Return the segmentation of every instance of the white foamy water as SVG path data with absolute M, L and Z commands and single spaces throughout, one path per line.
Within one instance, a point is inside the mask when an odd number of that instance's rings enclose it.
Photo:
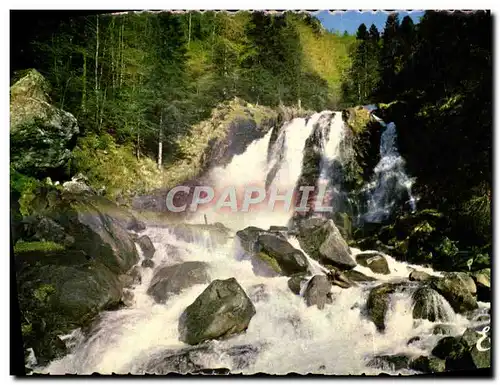
M 370 269 L 357 265 L 355 270 L 376 278 L 376 282 L 359 283 L 347 290 L 333 285 L 331 291 L 333 303 L 320 310 L 315 306 L 307 307 L 303 297 L 293 294 L 288 287 L 288 277 L 272 276 L 262 271 L 252 258 L 243 251 L 237 238 L 233 233 L 225 244 L 217 245 L 206 230 L 199 230 L 190 242 L 185 241 L 166 228 L 149 226 L 144 232 L 154 243 L 156 252 L 153 258 L 156 268 L 188 261 L 205 261 L 209 266 L 209 280 L 235 278 L 251 299 L 256 309 L 246 332 L 228 339 L 211 343 L 212 353 L 201 353 L 196 363 L 206 368 L 228 368 L 234 373 L 252 374 L 259 372 L 274 374 L 300 373 L 349 374 L 378 374 L 381 370 L 367 365 L 374 356 L 386 354 L 428 355 L 439 337 L 431 333 L 436 323 L 425 320 L 414 320 L 412 316 L 412 287 L 405 291 L 397 291 L 391 296 L 389 309 L 386 316 L 386 332 L 380 333 L 366 314 L 366 304 L 370 289 L 384 281 L 400 281 L 407 278 L 412 268 L 434 275 L 441 275 L 429 268 L 406 264 L 384 254 L 391 272 L 387 275 L 374 274 Z M 195 285 L 169 298 L 165 304 L 158 304 L 146 293 L 154 271 L 140 267 L 143 282 L 133 288 L 134 300 L 131 306 L 115 311 L 103 312 L 87 332 L 76 331 L 67 337 L 71 344 L 71 353 L 40 370 L 52 373 L 136 373 L 155 373 L 155 366 L 151 360 L 160 356 L 164 350 L 179 350 L 189 346 L 179 340 L 178 323 L 182 312 L 201 294 L 208 284 Z M 211 177 L 219 189 L 229 185 L 246 186 L 253 183 L 263 187 L 270 170 L 274 165 L 280 165 L 270 185 L 281 188 L 294 188 L 301 174 L 304 144 L 323 114 L 315 114 L 309 120 L 295 119 L 282 128 L 268 162 L 268 152 L 271 133 L 252 143 L 243 154 L 234 157 L 226 167 L 212 170 Z M 234 231 L 253 225 L 266 229 L 271 225 L 286 225 L 292 213 L 261 210 L 247 213 L 221 213 L 208 208 L 191 221 L 200 224 L 205 213 L 210 223 L 221 222 Z M 330 125 L 329 135 L 324 142 L 324 159 L 331 161 L 337 157 L 343 129 L 339 113 L 335 113 Z M 227 353 L 231 347 L 249 346 L 256 350 L 246 366 L 239 368 Z M 450 321 L 457 335 L 464 330 L 468 321 L 451 310 Z M 326 269 L 305 254 L 313 274 L 323 274 Z M 296 237 L 288 237 L 292 246 L 301 249 Z M 418 343 L 407 345 L 408 340 L 415 336 L 422 337 Z M 352 248 L 353 258 L 364 251 Z M 407 369 L 403 374 L 411 374 Z
M 408 202 L 413 212 L 416 208 L 416 199 L 412 194 L 411 189 L 414 181 L 405 173 L 405 161 L 398 151 L 396 140 L 397 136 L 396 126 L 393 122 L 386 124 L 374 115 L 373 116 L 382 124 L 383 128 L 380 143 L 380 160 L 374 170 L 374 174 L 371 182 L 366 185 L 365 189 L 368 197 L 367 208 L 366 212 L 363 217 L 367 222 L 380 222 L 386 219 L 390 214 L 405 190 L 409 198 Z

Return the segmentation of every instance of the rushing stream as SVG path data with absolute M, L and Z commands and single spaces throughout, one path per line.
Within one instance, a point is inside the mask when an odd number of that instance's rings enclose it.
M 156 267 L 190 261 L 203 261 L 209 264 L 210 280 L 234 277 L 252 300 L 256 310 L 246 332 L 225 340 L 209 342 L 206 349 L 191 355 L 191 359 L 203 368 L 228 368 L 233 373 L 250 374 L 260 372 L 275 374 L 297 373 L 350 374 L 379 374 L 381 370 L 367 364 L 374 356 L 388 354 L 426 355 L 442 336 L 433 334 L 432 329 L 438 322 L 412 319 L 412 288 L 392 295 L 386 319 L 386 332 L 381 334 L 366 314 L 365 306 L 370 289 L 384 281 L 396 281 L 407 278 L 412 267 L 433 275 L 441 275 L 431 269 L 399 262 L 387 255 L 390 275 L 375 274 L 368 268 L 358 265 L 353 269 L 378 280 L 373 282 L 364 282 L 348 289 L 332 286 L 333 303 L 320 310 L 315 306 L 307 307 L 303 298 L 291 292 L 287 285 L 288 277 L 268 277 L 259 273 L 241 246 L 235 232 L 248 226 L 257 226 L 267 230 L 272 225 L 287 226 L 293 212 L 284 210 L 266 211 L 264 207 L 248 212 L 226 213 L 209 207 L 190 218 L 191 223 L 202 223 L 205 214 L 209 223 L 220 222 L 232 230 L 232 235 L 224 245 L 214 241 L 207 230 L 194 232 L 190 238 L 179 237 L 166 226 L 149 227 L 142 233 L 150 237 L 156 249 L 153 259 Z M 157 304 L 146 292 L 153 274 L 153 269 L 139 267 L 142 273 L 142 282 L 133 287 L 133 305 L 122 309 L 102 313 L 89 331 L 76 330 L 65 339 L 72 352 L 42 369 L 46 373 L 165 373 L 162 363 L 166 351 L 179 351 L 189 346 L 179 341 L 178 323 L 180 315 L 208 285 L 196 285 L 169 299 L 166 304 Z M 301 174 L 305 142 L 317 124 L 324 125 L 323 156 L 319 182 L 331 186 L 328 165 L 340 156 L 339 148 L 345 129 L 340 114 L 326 111 L 306 119 L 298 118 L 280 128 L 275 143 L 270 143 L 272 132 L 250 144 L 245 153 L 235 156 L 227 166 L 213 169 L 210 174 L 215 190 L 231 185 L 241 187 L 249 185 L 282 189 L 294 188 Z M 441 297 L 432 302 L 441 307 L 454 334 L 461 334 L 471 322 L 464 317 L 455 313 Z M 311 273 L 322 274 L 326 269 L 308 257 Z M 394 160 L 394 142 L 387 138 L 387 155 Z M 385 193 L 383 182 L 373 194 L 374 202 Z M 388 367 L 384 372 L 410 374 L 408 369 L 395 371 Z M 298 240 L 289 237 L 290 244 L 300 249 Z M 406 344 L 414 335 L 422 338 L 416 343 Z M 353 248 L 354 255 L 364 252 Z M 388 124 L 386 135 L 392 135 Z M 482 308 L 490 305 L 481 303 Z

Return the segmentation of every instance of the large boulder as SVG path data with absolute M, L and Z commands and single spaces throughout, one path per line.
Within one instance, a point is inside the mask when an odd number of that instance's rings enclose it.
M 245 331 L 256 311 L 254 306 L 235 278 L 231 278 L 224 280 L 215 280 L 198 296 L 194 302 L 185 309 L 179 321 L 179 328 L 180 340 L 191 345 L 197 344 L 207 340 L 226 338 Z
M 209 265 L 204 262 L 192 261 L 163 267 L 156 270 L 147 291 L 148 294 L 153 297 L 156 302 L 161 303 L 165 302 L 173 295 L 179 294 L 182 290 L 197 284 L 209 283 L 210 279 L 208 272 Z
M 154 255 L 156 250 L 151 240 L 147 235 L 142 235 L 144 236 L 139 237 L 137 241 L 137 243 L 139 246 L 144 256 L 144 259 L 148 260 L 152 259 Z
M 330 264 L 343 269 L 351 269 L 356 266 L 356 262 L 352 258 L 350 249 L 332 220 L 327 220 L 323 218 L 313 217 L 298 222 L 298 235 L 297 237 L 302 248 L 312 258 L 321 262 Z
M 491 335 L 489 326 L 482 326 L 475 328 L 467 328 L 460 339 L 461 342 L 468 347 L 470 356 L 473 364 L 475 368 L 487 368 L 491 367 Z
M 385 283 L 376 287 L 371 290 L 368 298 L 367 305 L 368 314 L 370 318 L 376 326 L 378 331 L 385 331 L 385 319 L 386 313 L 389 307 L 391 294 L 393 294 L 398 286 L 397 284 Z
M 374 252 L 366 252 L 356 255 L 356 262 L 361 265 L 370 268 L 374 273 L 381 274 L 390 274 L 390 270 L 386 258 L 382 254 Z
M 117 308 L 121 302 L 123 285 L 118 276 L 107 267 L 101 263 L 93 261 L 88 262 L 83 254 L 69 251 L 50 243 L 34 242 L 15 249 L 17 276 L 18 299 L 22 316 L 22 328 L 25 347 L 32 347 L 40 365 L 44 365 L 50 361 L 66 353 L 64 345 L 57 336 L 69 333 L 73 329 L 84 326 L 90 322 L 100 311 Z
M 307 306 L 312 306 L 316 305 L 320 310 L 324 308 L 325 305 L 328 301 L 328 297 L 331 290 L 331 284 L 327 276 L 323 275 L 316 275 L 310 279 L 305 291 L 304 296 Z
M 20 172 L 33 175 L 39 175 L 51 170 L 59 168 L 65 165 L 71 157 L 71 144 L 74 137 L 79 131 L 76 118 L 71 114 L 53 106 L 49 97 L 50 87 L 48 83 L 38 71 L 30 68 L 10 89 L 10 136 L 11 162 L 15 169 Z
M 289 276 L 299 273 L 306 273 L 308 270 L 308 262 L 304 254 L 300 250 L 296 249 L 287 241 L 276 235 L 268 234 L 263 234 L 258 237 L 257 242 L 258 252 L 257 257 L 268 265 L 273 270 L 277 273 L 282 275 Z
M 432 322 L 444 322 L 451 321 L 450 316 L 449 305 L 443 297 L 433 289 L 428 287 L 420 287 L 412 294 L 413 307 L 412 314 L 414 319 L 426 319 Z
M 450 304 L 455 312 L 460 313 L 476 309 L 478 307 L 476 299 L 474 295 L 475 293 L 475 285 L 471 278 L 466 275 L 461 275 L 457 273 L 451 273 L 444 276 L 445 277 L 437 278 L 432 280 L 430 286 L 432 288 L 442 295 Z M 474 293 L 471 292 L 472 289 Z
M 459 337 L 448 336 L 440 339 L 432 351 L 432 355 L 441 359 L 445 360 L 445 364 L 446 370 L 461 370 L 474 369 L 476 368 L 474 364 L 470 353 L 470 349 L 464 341 Z
M 481 270 L 471 273 L 471 276 L 477 288 L 477 297 L 479 301 L 487 302 L 491 301 L 491 268 L 486 268 Z

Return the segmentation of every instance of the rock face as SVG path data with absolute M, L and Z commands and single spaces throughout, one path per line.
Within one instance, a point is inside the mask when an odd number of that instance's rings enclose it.
M 486 268 L 472 273 L 471 276 L 476 286 L 477 290 L 477 297 L 479 301 L 487 302 L 491 301 L 491 268 Z
M 302 252 L 290 245 L 287 241 L 276 235 L 266 234 L 258 236 L 257 242 L 258 252 L 257 257 L 263 261 L 278 274 L 289 276 L 298 273 L 304 273 L 308 271 L 308 263 L 306 258 Z
M 390 270 L 387 262 L 385 258 L 382 254 L 378 253 L 364 253 L 356 255 L 356 262 L 361 265 L 370 268 L 374 273 L 381 274 L 390 274 Z
M 470 277 L 466 276 L 469 279 L 466 279 L 461 275 L 455 273 L 451 273 L 444 276 L 443 278 L 433 279 L 430 287 L 432 288 L 442 295 L 451 305 L 455 312 L 460 313 L 475 309 L 478 307 L 476 299 L 470 289 L 475 289 L 474 283 Z
M 10 128 L 11 162 L 16 170 L 23 173 L 39 175 L 51 170 L 64 166 L 70 158 L 71 154 L 70 144 L 73 138 L 79 131 L 76 119 L 73 115 L 51 105 L 49 96 L 50 86 L 40 73 L 32 68 L 10 88 Z
M 326 220 L 323 218 L 311 217 L 298 223 L 298 239 L 302 248 L 307 252 L 310 257 L 321 262 L 327 263 L 343 269 L 351 269 L 356 266 L 356 262 L 352 258 L 350 250 L 346 242 L 332 220 Z
M 232 335 L 240 333 L 246 330 L 249 324 L 251 319 L 255 314 L 255 308 L 245 292 L 238 283 L 235 278 L 230 278 L 225 280 L 214 280 L 192 304 L 186 308 L 179 321 L 179 331 L 181 341 L 189 344 L 194 345 L 207 340 L 226 338 Z
M 446 301 L 434 290 L 428 287 L 421 287 L 416 290 L 412 296 L 413 304 L 413 309 L 412 313 L 414 319 L 427 319 L 432 322 L 438 321 L 443 322 L 450 321 L 449 316 L 446 310 Z
M 371 290 L 368 298 L 367 305 L 368 314 L 371 319 L 374 323 L 379 331 L 385 331 L 385 316 L 389 306 L 390 300 L 390 295 L 394 293 L 397 287 L 396 284 L 385 283 L 376 287 Z
M 193 261 L 159 268 L 154 274 L 147 292 L 157 303 L 165 303 L 171 295 L 179 294 L 184 289 L 188 288 L 196 284 L 201 284 L 208 283 L 210 279 L 208 273 L 208 263 Z
M 147 235 L 144 235 L 139 238 L 138 237 L 137 243 L 141 249 L 145 259 L 148 260 L 152 259 L 154 255 L 156 250 L 151 240 Z
M 228 241 L 230 230 L 226 228 L 223 224 L 218 223 L 205 225 L 183 223 L 179 223 L 171 226 L 169 226 L 169 230 L 178 238 L 190 243 L 197 242 L 204 242 L 208 241 L 207 247 L 216 247 L 224 244 Z
M 328 301 L 328 295 L 331 290 L 331 283 L 325 275 L 315 275 L 308 283 L 307 287 L 304 293 L 304 296 L 307 306 L 312 306 L 316 305 L 320 310 L 324 308 L 325 305 Z
M 27 346 L 32 346 L 40 362 L 45 362 L 58 356 L 61 351 L 56 336 L 86 324 L 100 311 L 118 307 L 121 301 L 123 287 L 128 283 L 120 278 L 136 264 L 139 258 L 133 241 L 122 219 L 130 215 L 126 211 L 105 198 L 86 194 L 75 195 L 67 192 L 51 191 L 35 215 L 30 218 L 25 218 L 24 227 L 23 242 L 18 242 L 15 247 L 15 254 L 20 307 L 23 314 L 28 315 L 23 322 L 25 333 L 23 337 Z

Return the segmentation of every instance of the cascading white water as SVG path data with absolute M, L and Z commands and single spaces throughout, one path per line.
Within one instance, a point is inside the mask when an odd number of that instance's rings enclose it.
M 380 160 L 374 170 L 374 175 L 372 181 L 364 188 L 368 196 L 367 210 L 363 217 L 366 222 L 381 222 L 389 216 L 394 208 L 396 203 L 401 196 L 403 191 L 407 192 L 409 199 L 409 203 L 413 212 L 416 208 L 416 201 L 411 191 L 413 179 L 409 178 L 405 171 L 405 161 L 398 151 L 396 142 L 397 138 L 396 125 L 392 122 L 386 125 L 381 119 L 373 115 L 383 125 L 383 130 L 380 142 Z
M 207 351 L 201 352 L 197 358 L 197 365 L 207 368 L 228 368 L 234 373 L 250 374 L 260 372 L 275 374 L 297 373 L 352 374 L 378 374 L 381 370 L 368 366 L 370 359 L 379 354 L 428 355 L 438 338 L 432 334 L 433 323 L 427 320 L 413 320 L 411 312 L 411 292 L 393 293 L 386 319 L 386 333 L 380 333 L 366 315 L 367 298 L 371 288 L 385 281 L 406 279 L 412 267 L 439 276 L 431 269 L 399 262 L 386 255 L 391 274 L 386 275 L 374 274 L 370 269 L 357 265 L 355 270 L 376 278 L 379 282 L 364 282 L 345 290 L 333 285 L 332 291 L 333 303 L 320 310 L 315 306 L 307 307 L 303 298 L 292 293 L 288 286 L 288 277 L 266 276 L 257 271 L 250 257 L 244 252 L 237 237 L 231 236 L 225 244 L 214 243 L 207 230 L 198 230 L 196 236 L 184 238 L 163 227 L 149 227 L 143 232 L 153 240 L 156 251 L 153 260 L 157 267 L 189 261 L 205 261 L 209 266 L 210 280 L 235 278 L 253 302 L 256 312 L 245 332 L 226 340 L 211 342 Z M 153 273 L 151 269 L 139 267 L 143 274 L 141 283 L 133 288 L 134 302 L 130 307 L 102 313 L 89 332 L 75 331 L 69 338 L 72 348 L 70 354 L 40 370 L 52 373 L 162 373 L 161 365 L 166 350 L 180 351 L 188 346 L 179 341 L 178 323 L 181 314 L 208 285 L 195 285 L 168 299 L 165 304 L 158 304 L 146 293 Z M 273 163 L 273 153 L 268 164 L 267 155 L 271 133 L 251 144 L 243 154 L 234 157 L 228 166 L 212 170 L 211 177 L 217 187 L 222 188 L 229 184 L 244 186 L 254 183 L 264 186 L 269 170 L 276 164 L 280 166 L 271 184 L 283 188 L 294 188 L 300 176 L 305 142 L 322 114 L 316 114 L 308 120 L 296 119 L 282 128 L 283 143 L 272 148 L 284 152 L 279 163 Z M 285 225 L 293 213 L 265 211 L 223 214 L 208 209 L 201 213 L 206 214 L 211 222 L 221 222 L 235 231 L 251 225 L 267 228 L 271 225 Z M 337 156 L 343 128 L 336 112 L 323 148 L 324 159 L 331 160 Z M 234 348 L 242 350 L 246 365 L 237 364 L 227 352 Z M 307 256 L 312 274 L 325 273 L 325 268 Z M 453 320 L 458 334 L 465 329 L 467 319 L 458 316 Z M 407 345 L 408 338 L 426 335 L 419 343 Z M 297 239 L 289 236 L 290 245 L 300 249 Z M 354 256 L 363 251 L 352 249 Z M 198 216 L 192 221 L 201 223 Z

